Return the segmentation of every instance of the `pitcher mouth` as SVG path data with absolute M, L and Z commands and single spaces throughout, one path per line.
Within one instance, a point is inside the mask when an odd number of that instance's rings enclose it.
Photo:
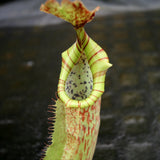
M 85 33 L 84 28 L 82 28 L 77 30 L 76 29 L 78 38 L 76 42 L 66 51 L 62 53 L 62 66 L 59 80 L 58 89 L 58 94 L 60 98 L 65 104 L 66 107 L 79 107 L 83 108 L 88 107 L 93 105 L 103 93 L 104 91 L 104 85 L 106 72 L 108 68 L 112 66 L 109 62 L 108 56 L 107 55 L 105 51 L 98 45 Z M 74 92 L 74 91 L 69 90 L 67 87 L 67 83 L 70 83 L 67 79 L 72 72 L 72 70 L 83 54 L 85 54 L 86 59 L 90 68 L 91 73 L 92 77 L 92 85 L 91 83 L 92 88 L 90 90 L 87 95 L 83 95 L 83 98 L 78 95 L 75 97 L 74 96 L 71 92 L 75 93 Z

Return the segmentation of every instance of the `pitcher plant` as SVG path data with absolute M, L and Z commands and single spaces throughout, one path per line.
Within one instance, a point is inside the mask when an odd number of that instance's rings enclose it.
M 84 29 L 84 25 L 92 20 L 95 16 L 95 12 L 99 10 L 99 7 L 96 7 L 93 11 L 89 11 L 80 0 L 72 2 L 68 0 L 63 0 L 61 4 L 54 0 L 49 0 L 44 4 L 42 4 L 40 10 L 44 12 L 52 14 L 72 24 L 76 32 L 77 38 L 75 43 L 68 49 L 62 53 L 62 62 L 58 85 L 58 97 L 53 107 L 57 108 L 53 111 L 55 116 L 49 118 L 53 126 L 49 127 L 50 132 L 51 144 L 47 146 L 45 154 L 41 159 L 48 160 L 92 160 L 96 146 L 100 123 L 100 115 L 101 97 L 104 91 L 106 71 L 112 66 L 109 62 L 109 59 L 105 51 L 95 42 L 88 36 Z

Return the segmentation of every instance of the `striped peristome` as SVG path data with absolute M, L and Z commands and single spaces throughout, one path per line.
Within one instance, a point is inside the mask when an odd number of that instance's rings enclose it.
M 77 35 L 77 41 L 67 50 L 62 53 L 62 67 L 59 80 L 58 89 L 58 94 L 60 98 L 65 104 L 66 107 L 79 107 L 84 108 L 90 106 L 92 106 L 97 99 L 103 94 L 104 90 L 104 85 L 106 72 L 109 67 L 111 67 L 108 57 L 105 51 L 88 36 L 85 31 L 83 27 L 81 28 L 76 29 Z M 72 69 L 79 59 L 83 52 L 86 56 L 89 63 L 90 68 L 93 75 L 93 89 L 89 97 L 83 100 L 78 101 L 76 100 L 70 99 L 65 92 L 65 83 L 68 76 Z
M 62 62 L 58 85 L 58 97 L 52 109 L 50 105 L 51 112 L 55 115 L 49 118 L 51 125 L 49 128 L 49 135 L 50 143 L 47 147 L 45 155 L 41 159 L 48 160 L 92 160 L 94 153 L 98 135 L 100 123 L 100 118 L 101 96 L 103 94 L 105 86 L 105 78 L 107 69 L 112 66 L 109 62 L 109 59 L 105 51 L 95 42 L 88 36 L 84 29 L 84 25 L 88 22 L 92 20 L 95 14 L 99 7 L 96 8 L 92 11 L 87 10 L 81 1 L 79 0 L 72 2 L 68 0 L 62 0 L 61 6 L 56 0 L 49 0 L 43 5 L 41 5 L 41 11 L 52 14 L 65 20 L 69 22 L 74 26 L 77 36 L 76 42 L 68 49 L 62 53 Z

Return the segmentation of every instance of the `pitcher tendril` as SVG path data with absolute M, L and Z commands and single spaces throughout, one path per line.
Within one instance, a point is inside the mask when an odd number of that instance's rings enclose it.
M 105 79 L 107 69 L 112 66 L 109 62 L 109 59 L 105 51 L 88 36 L 84 29 L 84 25 L 92 20 L 95 16 L 95 12 L 99 10 L 99 7 L 97 7 L 92 11 L 87 10 L 81 1 L 77 0 L 73 2 L 67 0 L 63 0 L 60 5 L 56 0 L 49 0 L 44 4 L 42 4 L 40 10 L 44 12 L 49 13 L 61 18 L 70 23 L 74 26 L 77 35 L 77 39 L 75 43 L 68 49 L 62 53 L 62 61 L 61 72 L 59 77 L 58 88 L 58 95 L 59 97 L 56 101 L 55 108 L 56 106 L 55 117 L 50 118 L 54 126 L 54 132 L 52 126 L 48 129 L 52 131 L 50 134 L 51 140 L 51 144 L 47 147 L 46 152 L 42 159 L 47 160 L 92 160 L 94 153 L 98 135 L 100 123 L 100 113 L 101 97 L 104 91 Z

